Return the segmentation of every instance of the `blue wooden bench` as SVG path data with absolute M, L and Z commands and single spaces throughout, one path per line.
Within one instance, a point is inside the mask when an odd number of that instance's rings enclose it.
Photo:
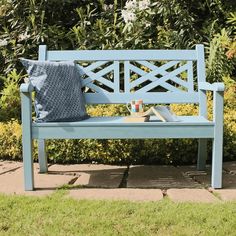
M 207 153 L 207 139 L 213 139 L 212 172 L 211 187 L 216 188 L 222 188 L 222 160 L 223 138 L 223 99 L 224 83 L 206 83 L 205 78 L 204 45 L 196 45 L 195 50 L 93 50 L 53 51 L 47 50 L 46 45 L 40 45 L 39 50 L 39 60 L 59 61 L 72 60 L 77 60 L 84 74 L 83 79 L 83 87 L 85 87 L 85 98 L 87 104 L 125 104 L 135 99 L 143 99 L 144 103 L 149 104 L 194 103 L 199 105 L 199 116 L 180 116 L 181 122 L 160 122 L 128 123 L 124 122 L 122 117 L 93 117 L 79 122 L 43 123 L 36 123 L 32 121 L 32 105 L 31 94 L 34 89 L 31 84 L 22 84 L 20 89 L 21 93 L 22 105 L 23 149 L 24 174 L 25 190 L 34 190 L 34 181 L 32 151 L 32 142 L 35 138 L 38 142 L 40 173 L 47 172 L 47 161 L 45 145 L 45 139 L 128 139 L 171 138 L 198 138 L 198 157 L 197 170 L 204 170 Z M 213 121 L 207 120 L 207 91 L 213 91 L 214 97 Z

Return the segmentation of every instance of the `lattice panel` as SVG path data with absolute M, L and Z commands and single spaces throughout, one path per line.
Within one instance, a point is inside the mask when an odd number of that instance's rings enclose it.
M 86 92 L 95 93 L 114 93 L 119 91 L 120 78 L 119 77 L 119 62 L 117 61 L 96 61 L 98 62 L 93 62 L 90 64 L 85 65 L 83 64 L 77 64 L 80 69 L 82 76 L 83 80 L 82 85 L 86 90 Z
M 125 92 L 128 93 L 132 92 L 139 93 L 144 93 L 157 91 L 162 92 L 168 91 L 173 92 L 191 92 L 194 90 L 193 81 L 193 68 L 192 61 L 185 61 L 187 62 L 179 61 L 170 61 L 164 64 L 160 64 L 160 62 L 140 61 L 124 61 L 125 71 Z
M 121 61 L 123 62 L 115 61 L 96 61 L 89 64 L 78 64 L 83 78 L 82 87 L 86 88 L 86 92 L 91 93 L 117 93 L 121 92 L 130 93 L 168 92 L 166 91 L 174 92 L 194 92 L 193 79 L 193 65 L 192 61 L 169 61 L 165 63 L 158 61 Z

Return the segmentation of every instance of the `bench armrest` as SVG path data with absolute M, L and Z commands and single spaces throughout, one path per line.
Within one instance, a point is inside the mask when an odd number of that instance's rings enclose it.
M 35 91 L 34 90 L 34 86 L 30 83 L 23 83 L 22 85 L 21 83 L 20 90 L 21 93 L 27 93 Z
M 212 84 L 211 84 L 207 82 L 199 82 L 199 90 L 214 91 L 218 92 L 223 91 L 224 91 L 225 88 L 224 83 L 220 83 L 216 82 Z
M 29 132 L 27 131 L 32 132 L 27 129 L 30 129 L 31 131 L 32 115 L 32 94 L 31 94 L 34 90 L 34 86 L 30 83 L 24 83 L 20 86 L 21 104 L 21 114 L 23 130 L 23 132 Z
M 202 116 L 207 117 L 207 101 L 206 92 L 209 91 L 213 91 L 213 121 L 219 123 L 223 122 L 223 115 L 224 91 L 225 88 L 224 83 L 213 83 L 211 84 L 207 82 L 199 82 L 199 89 L 200 109 L 200 113 L 198 113 Z

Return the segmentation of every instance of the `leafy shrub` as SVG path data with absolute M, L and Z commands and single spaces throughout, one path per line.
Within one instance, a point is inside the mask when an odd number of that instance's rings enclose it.
M 58 163 L 71 163 L 92 162 L 130 164 L 147 163 L 178 164 L 195 163 L 197 156 L 197 149 L 198 139 L 162 139 L 128 140 L 102 140 L 87 139 L 83 140 L 47 140 L 49 162 Z M 225 81 L 227 85 L 225 95 L 224 138 L 224 160 L 234 160 L 236 155 L 236 113 L 235 108 L 236 104 L 236 83 L 232 80 L 226 77 Z M 14 119 L 6 123 L 0 123 L 0 146 L 1 158 L 6 158 L 17 159 L 22 157 L 21 152 L 21 128 L 19 122 Z M 126 114 L 127 110 L 124 105 L 99 105 L 88 107 L 88 111 L 91 115 L 96 116 L 122 115 Z M 198 111 L 196 106 L 188 104 L 182 105 L 172 105 L 172 109 L 179 115 L 196 115 Z M 208 159 L 211 160 L 211 142 L 209 142 Z M 212 105 L 211 96 L 209 96 L 209 110 L 212 111 Z M 37 159 L 35 150 L 33 159 Z M 211 113 L 210 118 L 213 117 Z
M 85 3 L 77 0 L 63 1 L 58 4 L 58 1 L 54 0 L 47 1 L 43 0 L 39 1 L 25 0 L 10 0 L 12 1 L 2 0 L 0 7 L 0 54 L 3 60 L 1 64 L 5 65 L 0 69 L 5 75 L 15 68 L 16 68 L 18 72 L 22 70 L 22 67 L 18 60 L 19 57 L 27 57 L 33 59 L 37 59 L 38 48 L 39 44 L 46 43 L 51 48 L 57 49 L 62 47 L 67 48 L 71 46 L 71 42 L 67 34 L 69 29 L 76 23 L 77 19 L 76 14 L 74 9 L 79 6 Z
M 207 67 L 207 81 L 211 82 L 222 81 L 225 76 L 233 74 L 233 71 L 236 63 L 236 52 L 234 52 L 230 45 L 231 43 L 231 39 L 228 32 L 224 29 L 222 29 L 220 33 L 216 34 L 210 42 L 209 46 L 206 47 L 206 51 L 208 55 L 207 62 L 206 61 Z
M 190 0 L 188 2 L 177 0 L 169 1 L 163 0 L 155 1 L 131 1 L 104 0 L 90 1 L 86 0 L 82 1 L 75 0 L 63 1 L 58 4 L 57 0 L 44 1 L 18 0 L 2 0 L 0 7 L 0 58 L 3 66 L 0 69 L 0 73 L 5 75 L 16 68 L 18 73 L 23 69 L 18 61 L 18 57 L 27 57 L 33 59 L 37 59 L 38 46 L 45 43 L 51 49 L 107 49 L 156 48 L 190 48 L 195 44 L 201 42 L 209 42 L 213 39 L 208 35 L 213 35 L 220 32 L 225 27 L 229 13 L 235 11 L 234 6 L 226 1 L 212 0 L 206 2 Z M 138 7 L 128 7 L 129 2 L 139 2 Z M 127 19 L 127 15 L 125 11 L 131 12 L 135 17 Z M 232 14 L 229 23 L 231 28 L 234 21 Z M 146 2 L 146 7 L 142 4 Z
M 225 158 L 232 160 L 235 160 L 236 154 L 236 148 L 235 150 L 236 144 L 236 94 L 236 82 L 231 79 L 227 76 L 224 81 L 226 85 L 226 91 L 224 97 L 225 101 L 224 106 L 224 154 Z
M 4 158 L 16 159 L 20 159 L 22 158 L 21 149 L 21 137 L 22 133 L 21 131 L 21 127 L 18 121 L 16 120 L 10 120 L 12 121 L 4 122 L 6 123 L 0 122 L 0 148 L 1 158 L 6 159 Z
M 16 73 L 16 70 L 14 70 L 5 78 L 3 78 L 4 84 L 2 92 L 1 90 L 0 105 L 0 121 L 7 121 L 13 118 L 16 119 L 20 119 L 20 97 L 19 86 L 19 82 L 21 78 L 21 75 Z

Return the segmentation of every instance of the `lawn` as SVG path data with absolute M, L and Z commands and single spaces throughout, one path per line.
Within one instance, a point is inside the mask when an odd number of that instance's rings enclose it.
M 137 203 L 125 201 L 91 201 L 87 200 L 77 201 L 66 197 L 66 190 L 59 190 L 54 194 L 47 197 L 39 197 L 13 196 L 0 195 L 0 235 L 32 235 L 41 235 L 45 236 L 50 235 L 113 235 L 193 235 L 236 235 L 236 202 L 228 203 L 207 204 L 187 203 L 183 203 L 179 204 L 171 202 L 168 198 L 158 202 L 143 202 Z

